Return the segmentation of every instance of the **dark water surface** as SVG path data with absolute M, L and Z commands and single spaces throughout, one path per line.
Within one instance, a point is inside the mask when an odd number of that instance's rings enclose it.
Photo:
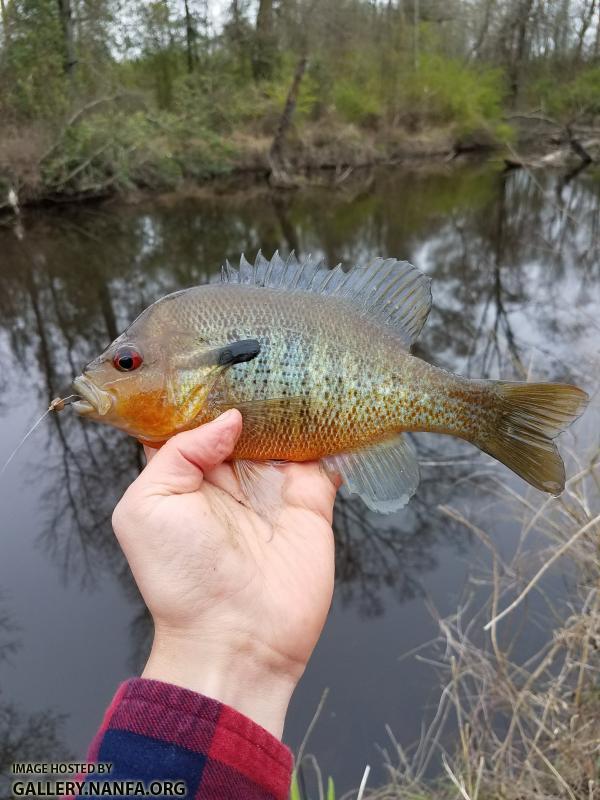
M 430 172 L 392 170 L 347 181 L 341 187 L 305 189 L 294 194 L 274 194 L 257 187 L 210 197 L 26 212 L 21 234 L 7 218 L 0 225 L 0 462 L 4 461 L 26 429 L 55 395 L 68 391 L 69 380 L 152 301 L 172 290 L 204 282 L 226 257 L 294 250 L 352 263 L 380 255 L 407 258 L 433 276 L 434 307 L 418 347 L 419 356 L 471 376 L 576 380 L 593 389 L 597 368 L 600 310 L 599 270 L 600 176 L 589 170 L 569 180 L 559 174 L 500 173 L 496 167 L 471 165 Z M 33 434 L 0 481 L 0 752 L 21 760 L 82 755 L 118 682 L 140 670 L 149 646 L 150 624 L 111 532 L 110 517 L 116 501 L 143 463 L 137 445 L 119 432 L 86 423 L 67 412 L 51 418 Z M 383 777 L 381 746 L 389 747 L 385 724 L 406 747 L 418 738 L 422 722 L 438 701 L 434 670 L 406 653 L 436 636 L 431 604 L 443 615 L 453 612 L 482 556 L 480 545 L 438 508 L 449 503 L 471 513 L 485 504 L 485 475 L 495 469 L 488 458 L 447 438 L 420 436 L 423 482 L 408 508 L 390 517 L 376 517 L 354 502 L 340 502 L 336 513 L 337 581 L 333 607 L 325 632 L 293 701 L 285 740 L 296 749 L 326 686 L 331 690 L 309 746 L 341 789 L 357 785 L 367 762 L 374 766 L 374 783 Z M 511 548 L 517 525 L 491 513 L 487 530 L 501 548 Z M 532 624 L 526 635 L 532 648 L 544 633 Z

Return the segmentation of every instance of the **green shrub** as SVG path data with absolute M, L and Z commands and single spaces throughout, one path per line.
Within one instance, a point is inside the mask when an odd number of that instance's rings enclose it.
M 334 104 L 336 109 L 345 121 L 365 125 L 372 125 L 382 117 L 382 105 L 379 91 L 370 91 L 365 87 L 349 80 L 342 79 L 334 88 Z
M 557 117 L 560 121 L 568 121 L 580 118 L 590 117 L 600 114 L 600 65 L 584 67 L 576 74 L 566 79 L 556 76 L 551 77 L 545 76 L 534 83 L 529 93 L 536 104 L 540 104 L 549 115 Z
M 193 116 L 180 116 L 167 112 L 150 115 L 143 111 L 131 112 L 110 110 L 83 119 L 80 123 L 69 128 L 56 148 L 55 153 L 44 166 L 44 181 L 56 190 L 76 193 L 100 190 L 105 187 L 126 189 L 141 186 L 156 188 L 172 188 L 185 177 L 201 178 L 224 172 L 230 167 L 232 150 L 213 132 L 196 123 Z
M 431 123 L 444 124 L 453 123 L 460 134 L 466 134 L 479 128 L 488 126 L 506 135 L 506 129 L 501 128 L 502 107 L 505 91 L 502 73 L 498 70 L 472 67 L 458 60 L 445 58 L 438 55 L 425 54 L 420 60 L 419 70 L 410 79 L 405 89 L 405 101 L 412 111 Z

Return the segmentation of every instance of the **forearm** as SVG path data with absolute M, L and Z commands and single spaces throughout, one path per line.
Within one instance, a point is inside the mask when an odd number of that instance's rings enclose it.
M 206 634 L 197 637 L 165 632 L 155 636 L 150 656 L 142 674 L 143 678 L 163 681 L 215 699 L 248 717 L 271 733 L 276 738 L 281 739 L 288 706 L 293 692 L 302 671 L 298 665 L 283 664 L 278 656 L 256 641 L 250 641 L 241 634 L 225 636 L 223 631 L 218 631 L 211 637 Z
M 183 781 L 187 788 L 185 797 L 197 800 L 212 800 L 225 797 L 229 800 L 285 800 L 288 795 L 292 764 L 291 752 L 266 730 L 232 708 L 214 699 L 171 684 L 145 679 L 132 679 L 120 687 L 91 746 L 88 758 L 90 762 L 107 762 L 113 765 L 109 780 L 138 780 L 147 784 L 154 780 L 167 781 Z

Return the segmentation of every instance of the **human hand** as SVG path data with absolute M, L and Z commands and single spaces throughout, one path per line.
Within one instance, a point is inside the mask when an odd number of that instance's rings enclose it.
M 334 545 L 331 524 L 336 487 L 316 463 L 291 464 L 280 467 L 285 477 L 282 508 L 273 523 L 261 518 L 245 504 L 231 466 L 223 461 L 231 454 L 243 426 L 240 412 L 231 409 L 213 422 L 171 438 L 159 451 L 146 449 L 148 464 L 117 505 L 112 525 L 154 622 L 154 642 L 143 676 L 180 685 L 224 702 L 280 737 L 290 697 L 319 638 L 332 598 L 334 574 Z

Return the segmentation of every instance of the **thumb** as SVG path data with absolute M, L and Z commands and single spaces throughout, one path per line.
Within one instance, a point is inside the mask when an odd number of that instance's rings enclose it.
M 138 488 L 152 494 L 181 494 L 195 491 L 200 488 L 205 473 L 222 463 L 232 452 L 241 432 L 242 420 L 240 412 L 235 409 L 231 409 L 212 421 L 195 429 L 178 434 L 172 438 L 154 455 L 137 480 Z

